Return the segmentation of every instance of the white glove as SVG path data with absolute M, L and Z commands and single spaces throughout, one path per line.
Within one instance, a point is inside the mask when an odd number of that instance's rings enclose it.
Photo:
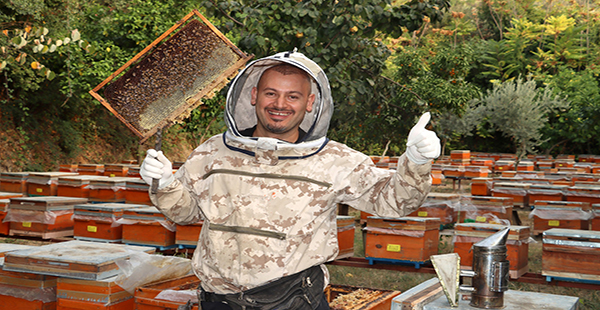
M 422 115 L 418 122 L 411 130 L 408 136 L 406 154 L 411 161 L 417 164 L 424 164 L 435 158 L 439 157 L 441 150 L 441 146 L 440 141 L 435 132 L 425 129 L 425 127 L 429 122 L 431 117 L 429 112 Z
M 174 178 L 172 168 L 172 164 L 164 155 L 162 151 L 157 151 L 153 149 L 149 149 L 145 158 L 140 168 L 140 175 L 147 184 L 152 185 L 152 179 L 159 179 L 159 184 L 158 189 L 163 188 L 167 186 L 173 182 Z

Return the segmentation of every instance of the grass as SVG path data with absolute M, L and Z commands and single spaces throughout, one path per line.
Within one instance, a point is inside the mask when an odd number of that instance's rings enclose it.
M 338 285 L 348 285 L 378 289 L 405 291 L 435 276 L 434 274 L 413 273 L 388 270 L 327 265 L 331 276 L 331 283 Z M 510 290 L 537 292 L 560 295 L 575 296 L 580 298 L 579 310 L 600 310 L 600 291 L 556 286 L 531 284 L 512 281 L 508 284 Z M 540 274 L 542 267 L 542 245 L 541 236 L 530 237 L 529 250 L 529 272 Z M 440 235 L 440 241 L 438 245 L 438 253 L 443 254 L 453 252 L 452 236 Z M 363 235 L 358 225 L 355 234 L 354 257 L 364 257 Z M 466 194 L 470 194 L 470 187 L 466 184 L 461 184 L 461 189 L 453 189 L 451 181 L 432 190 L 438 192 L 458 192 Z M 532 226 L 532 221 L 529 217 L 529 211 L 518 209 L 518 213 L 523 225 Z M 349 214 L 359 219 L 359 211 L 351 210 Z

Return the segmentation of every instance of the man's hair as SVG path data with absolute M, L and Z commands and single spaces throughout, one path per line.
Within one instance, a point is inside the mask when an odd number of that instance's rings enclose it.
M 310 75 L 305 71 L 293 65 L 286 63 L 282 63 L 271 67 L 267 69 L 262 73 L 263 74 L 263 76 L 266 71 L 273 70 L 280 73 L 284 75 L 290 75 L 297 74 L 301 75 L 305 77 L 309 83 L 309 85 L 312 85 L 312 79 Z M 260 85 L 260 80 L 262 79 L 262 75 L 261 74 L 261 79 L 260 78 L 257 86 Z

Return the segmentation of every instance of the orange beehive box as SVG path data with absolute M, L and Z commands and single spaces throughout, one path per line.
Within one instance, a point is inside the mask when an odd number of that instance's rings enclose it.
M 90 180 L 90 185 L 89 200 L 92 202 L 125 202 L 125 198 L 126 182 L 132 180 L 137 180 L 137 178 L 123 177 L 108 177 L 106 178 L 101 178 Z
M 133 295 L 123 289 L 115 281 L 117 276 L 102 280 L 89 280 L 65 278 L 65 277 L 58 278 L 57 285 L 57 310 L 69 310 L 76 309 L 85 310 L 89 309 L 116 310 L 132 310 L 135 306 Z
M 530 185 L 529 183 L 513 182 L 495 182 L 492 190 L 492 196 L 497 197 L 506 197 L 513 198 L 514 205 L 523 208 L 529 206 L 529 196 L 528 192 Z
M 120 273 L 116 261 L 122 259 L 128 259 L 133 253 L 138 252 L 154 253 L 156 249 L 152 247 L 134 246 L 119 244 L 74 240 L 44 245 L 20 250 L 10 251 L 5 254 L 3 270 L 20 273 L 33 273 L 37 274 L 87 280 L 100 280 L 114 277 Z
M 406 262 L 415 263 L 415 267 L 420 267 L 421 263 L 428 261 L 431 255 L 437 254 L 438 250 L 440 219 L 436 218 L 412 217 L 391 218 L 385 217 L 368 217 L 367 222 L 366 230 L 365 256 L 372 265 L 374 261 L 401 262 Z
M 450 156 L 451 159 L 457 159 L 461 160 L 465 159 L 469 159 L 471 158 L 471 154 L 470 150 L 452 150 Z
M 105 164 L 104 166 L 104 170 L 103 174 L 104 176 L 113 177 L 125 177 L 127 176 L 130 165 L 124 164 Z
M 478 196 L 463 196 L 457 209 L 457 214 L 456 216 L 458 223 L 471 222 L 501 224 L 505 224 L 510 225 L 512 218 L 512 213 L 514 201 L 511 197 Z
M 578 162 L 586 162 L 593 163 L 596 156 L 597 155 L 585 154 L 582 154 L 578 155 Z
M 73 206 L 77 204 L 86 203 L 88 199 L 82 198 L 54 196 L 40 196 L 38 197 L 19 197 L 10 199 L 8 211 L 5 220 L 10 222 L 10 228 L 9 235 L 31 236 L 40 237 L 44 239 L 71 236 L 73 235 Z
M 574 160 L 564 159 L 559 159 L 557 158 L 554 162 L 555 167 L 558 168 L 573 168 L 575 161 Z
M 534 171 L 535 166 L 533 161 L 521 161 L 517 166 L 517 171 Z
M 10 201 L 9 199 L 0 199 L 0 235 L 7 235 L 9 234 L 10 226 L 10 222 L 5 222 L 3 221 L 5 218 L 7 214 L 8 208 Z
M 443 180 L 445 179 L 441 169 L 439 170 L 435 169 L 437 170 L 432 169 L 431 174 L 432 181 L 432 185 L 441 185 Z
M 56 287 L 57 279 L 56 277 L 25 272 L 12 272 L 3 269 L 3 264 L 0 260 L 0 309 L 12 310 L 13 309 L 20 309 L 51 310 L 56 309 Z
M 493 178 L 486 177 L 484 178 L 473 178 L 471 181 L 471 195 L 480 196 L 491 196 L 491 190 L 493 186 Z
M 131 166 L 128 171 L 127 176 L 128 177 L 135 177 L 139 178 L 141 177 L 139 173 L 140 169 L 140 167 L 138 166 Z
M 593 212 L 593 216 L 590 223 L 590 230 L 599 231 L 600 231 L 600 204 L 593 204 L 592 206 Z
M 191 300 L 194 304 L 190 310 L 198 310 L 197 302 L 197 298 L 195 290 L 199 287 L 200 281 L 194 274 L 167 280 L 148 285 L 137 287 L 134 294 L 135 300 L 135 310 L 176 310 L 187 303 L 186 299 Z M 181 292 L 180 297 L 181 301 L 163 300 L 155 298 L 164 290 L 178 291 Z
M 128 244 L 149 245 L 161 247 L 170 247 L 175 246 L 176 225 L 165 217 L 156 207 L 145 207 L 143 208 L 128 209 L 123 212 L 123 223 L 122 242 Z
M 60 164 L 59 167 L 59 172 L 77 172 L 78 165 L 76 164 Z
M 600 186 L 595 185 L 585 186 L 571 186 L 566 189 L 565 197 L 567 201 L 572 201 L 587 202 L 591 204 L 600 203 Z
M 77 170 L 77 172 L 81 175 L 95 175 L 99 176 L 103 175 L 104 169 L 104 165 L 102 164 L 79 164 Z
M 27 196 L 57 196 L 58 178 L 62 176 L 72 176 L 77 175 L 77 173 L 63 172 L 30 172 L 27 178 Z
M 408 215 L 411 217 L 428 217 L 439 218 L 441 224 L 449 224 L 455 221 L 455 209 L 459 203 L 461 195 L 456 193 L 442 193 L 430 192 L 423 203 L 419 208 Z
M 577 281 L 587 280 L 600 281 L 600 232 L 594 231 L 563 229 L 552 228 L 543 233 L 542 262 L 542 275 L 552 277 L 567 278 L 571 278 Z
M 124 210 L 135 208 L 148 207 L 145 205 L 137 204 L 115 203 L 96 203 L 92 204 L 79 204 L 74 206 L 74 213 L 73 217 L 74 225 L 74 238 L 80 240 L 106 242 L 121 242 L 122 238 L 122 224 L 118 222 L 122 217 Z
M 565 192 L 568 186 L 566 185 L 542 184 L 534 184 L 532 183 L 528 191 L 530 204 L 535 204 L 535 201 L 539 200 L 542 201 L 563 201 L 565 197 Z
M 30 172 L 0 172 L 0 191 L 5 192 L 9 192 L 25 194 L 27 193 L 27 178 Z
M 505 225 L 490 224 L 484 223 L 459 223 L 455 225 L 454 252 L 460 255 L 460 260 L 461 268 L 466 269 L 472 269 L 473 260 L 472 245 L 483 240 L 488 237 L 506 227 Z M 510 226 L 510 229 L 506 244 L 507 248 L 507 258 L 510 263 L 509 274 L 511 278 L 518 278 L 528 271 L 528 253 L 530 233 L 530 226 Z
M 537 169 L 542 170 L 549 170 L 553 168 L 554 168 L 554 160 L 552 159 L 543 159 L 535 162 Z
M 461 177 L 465 177 L 465 167 L 463 166 L 455 166 L 449 165 L 451 166 L 444 166 L 442 167 L 442 171 L 445 177 L 457 177 L 457 178 Z
M 150 199 L 149 192 L 149 185 L 145 181 L 140 178 L 135 179 L 126 180 L 125 197 L 125 202 L 127 203 L 138 204 L 153 205 Z
M 494 172 L 500 172 L 508 170 L 514 170 L 515 168 L 515 161 L 512 160 L 500 159 L 496 161 L 494 165 Z
M 487 166 L 477 166 L 472 165 L 465 167 L 465 174 L 464 176 L 468 178 L 484 178 L 489 176 L 490 171 Z
M 203 225 L 203 221 L 192 224 L 184 225 L 176 224 L 175 241 L 179 248 L 183 249 L 184 248 L 196 248 L 199 240 L 199 236 Z
M 588 230 L 590 220 L 593 216 L 590 204 L 585 202 L 553 201 L 536 201 L 534 209 L 528 217 L 533 218 L 533 233 L 537 235 L 540 234 L 549 229 L 555 228 L 584 230 Z
M 70 197 L 76 197 L 89 198 L 89 185 L 91 180 L 101 178 L 105 178 L 107 177 L 92 175 L 76 175 L 72 176 L 62 176 L 58 178 L 57 192 L 57 196 Z
M 336 220 L 337 226 L 337 237 L 339 252 L 337 259 L 345 258 L 354 256 L 354 248 L 355 226 L 355 218 L 352 216 L 348 216 L 338 215 Z
M 494 159 L 492 158 L 471 158 L 471 165 L 478 166 L 485 166 L 489 168 L 490 169 L 492 169 L 494 165 Z

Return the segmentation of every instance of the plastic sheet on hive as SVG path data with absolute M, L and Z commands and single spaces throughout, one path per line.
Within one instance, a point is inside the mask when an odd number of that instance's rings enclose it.
M 35 211 L 29 210 L 9 209 L 6 216 L 2 222 L 26 222 L 46 224 L 51 225 L 55 224 L 56 218 L 62 215 L 71 214 L 74 212 L 71 210 L 57 211 Z
M 593 217 L 593 213 L 590 211 L 585 211 L 580 208 L 574 208 L 570 207 L 564 208 L 553 208 L 537 207 L 529 213 L 529 218 L 533 218 L 535 216 L 542 219 L 550 219 L 573 220 L 588 220 Z

